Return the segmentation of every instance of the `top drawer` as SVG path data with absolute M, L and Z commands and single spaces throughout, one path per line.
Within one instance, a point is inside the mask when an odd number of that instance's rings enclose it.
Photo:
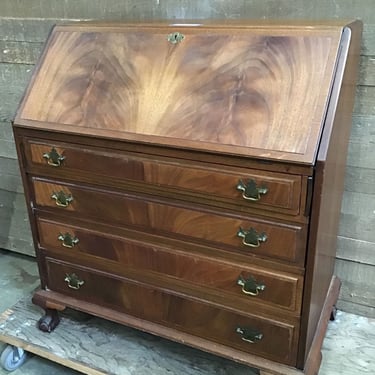
M 137 192 L 142 190 L 147 193 L 147 189 L 159 189 L 163 193 L 177 191 L 180 198 L 187 195 L 203 199 L 208 203 L 222 202 L 241 207 L 241 210 L 255 208 L 279 212 L 294 215 L 298 215 L 300 211 L 301 191 L 301 176 L 241 168 L 218 167 L 202 163 L 191 164 L 187 161 L 175 159 L 164 159 L 150 155 L 127 153 L 119 151 L 110 151 L 106 149 L 85 147 L 63 143 L 25 139 L 25 146 L 26 161 L 31 168 L 36 167 L 45 168 L 45 173 L 58 173 L 61 177 L 66 174 L 78 172 L 97 182 L 93 175 L 99 175 L 111 179 L 105 183 L 116 184 L 118 180 L 138 183 Z

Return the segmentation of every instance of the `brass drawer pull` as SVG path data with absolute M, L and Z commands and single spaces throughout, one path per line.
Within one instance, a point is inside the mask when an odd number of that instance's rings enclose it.
M 264 186 L 257 186 L 256 182 L 254 180 L 250 179 L 247 183 L 245 183 L 241 180 L 240 179 L 236 187 L 238 191 L 242 191 L 242 197 L 246 200 L 254 201 L 258 201 L 261 199 L 261 195 L 263 195 L 267 194 L 268 190 L 268 188 Z
M 62 154 L 61 156 L 53 146 L 51 150 L 51 151 L 43 154 L 43 158 L 47 160 L 48 165 L 55 167 L 57 167 L 61 166 L 61 164 L 65 159 L 65 158 Z
M 259 341 L 263 338 L 263 334 L 262 333 L 251 328 L 245 328 L 237 327 L 236 329 L 236 333 L 240 334 L 242 336 L 241 339 L 249 343 L 253 344 Z
M 237 234 L 238 237 L 243 238 L 242 243 L 247 246 L 252 247 L 259 247 L 261 243 L 266 241 L 268 237 L 267 236 L 264 232 L 259 234 L 254 228 L 250 228 L 250 229 L 246 231 L 241 228 L 240 228 Z
M 177 44 L 181 42 L 185 37 L 182 33 L 178 32 L 173 32 L 167 36 L 167 40 L 172 44 Z
M 64 280 L 65 281 L 68 283 L 68 287 L 75 290 L 81 289 L 80 288 L 83 284 L 84 286 L 84 281 L 79 279 L 77 275 L 74 273 L 70 274 L 66 274 L 66 276 Z
M 64 234 L 59 233 L 61 234 L 58 236 L 58 240 L 62 241 L 62 246 L 69 248 L 73 248 L 79 241 L 79 239 L 78 238 L 73 236 L 69 233 L 68 232 Z
M 58 191 L 60 192 L 53 192 L 53 195 L 52 193 L 51 198 L 55 200 L 57 206 L 62 207 L 68 207 L 68 206 L 73 200 L 73 198 L 71 194 L 67 194 L 62 191 Z
M 258 295 L 260 291 L 264 291 L 266 287 L 264 284 L 257 283 L 255 279 L 251 276 L 247 279 L 245 279 L 240 275 L 237 280 L 237 284 L 241 286 L 242 286 L 242 292 L 245 294 L 253 296 L 257 296 Z

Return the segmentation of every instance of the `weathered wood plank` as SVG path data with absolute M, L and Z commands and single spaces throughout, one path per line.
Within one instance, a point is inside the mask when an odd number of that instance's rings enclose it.
M 29 64 L 35 64 L 37 61 L 41 53 L 43 47 L 43 43 L 18 42 L 10 41 L 6 41 L 0 40 L 0 63 L 6 63 Z
M 8 158 L 0 157 L 0 190 L 4 190 L 12 192 L 23 193 L 22 179 L 21 178 L 17 159 L 12 159 Z
M 12 131 L 11 124 L 8 122 L 0 122 L 0 157 L 16 159 L 17 155 L 13 136 Z M 1 101 L 1 96 L 0 99 Z M 1 169 L 0 172 L 1 174 Z
M 354 115 L 371 116 L 375 116 L 375 86 L 358 86 L 357 91 L 354 109 Z
M 6 157 L 16 159 L 17 157 L 17 155 L 14 142 L 13 141 L 9 141 L 3 140 L 0 139 L 0 157 Z
M 0 63 L 0 82 L 3 86 L 3 84 L 7 84 L 8 86 L 17 88 L 20 86 L 24 88 L 27 83 L 30 79 L 33 68 L 34 67 L 27 64 Z
M 19 167 L 18 160 L 7 158 L 0 157 L 0 173 L 2 173 L 8 175 L 12 175 L 16 177 L 21 177 Z
M 358 81 L 360 85 L 369 86 L 375 86 L 375 57 L 373 56 L 362 56 L 361 59 L 359 76 L 359 80 Z
M 0 234 L 0 248 L 3 249 L 9 250 L 17 253 L 35 257 L 35 251 L 33 245 L 32 238 L 30 235 L 28 239 L 21 239 L 17 236 L 15 237 L 11 236 L 3 237 Z
M 59 19 L 55 15 L 50 18 L 22 18 L 19 14 L 17 18 L 12 17 L 10 18 L 2 17 L 0 12 L 0 40 L 12 42 L 22 42 L 39 43 L 42 45 L 46 40 L 53 25 L 79 21 L 76 19 Z M 375 25 L 371 24 L 364 24 L 362 55 L 375 56 Z M 116 20 L 116 19 L 124 21 L 129 20 L 143 20 L 147 18 L 141 16 L 137 17 L 130 11 L 126 17 L 109 17 L 109 20 Z M 206 17 L 200 16 L 199 9 L 198 9 L 192 13 L 192 18 L 208 18 Z M 224 18 L 217 15 L 214 17 L 210 18 Z M 79 17 L 83 20 L 86 17 Z M 97 19 L 100 17 L 92 17 Z
M 24 194 L 2 190 L 0 190 L 0 207 L 3 208 L 11 208 L 9 209 L 19 210 L 26 213 L 26 206 Z
M 26 350 L 89 375 L 140 375 L 167 374 L 206 375 L 217 374 L 244 375 L 257 375 L 257 371 L 229 360 L 211 355 L 165 339 L 101 319 L 70 310 L 65 311 L 61 314 L 63 318 L 53 334 L 47 335 L 34 327 L 41 315 L 41 309 L 31 304 L 31 296 L 27 296 L 0 316 L 1 331 L 0 336 L 1 341 L 22 347 Z
M 364 26 L 362 37 L 362 43 L 361 54 L 364 55 L 371 56 L 375 56 L 375 24 L 374 22 L 372 23 L 365 23 Z
M 33 67 L 29 65 L 19 64 L 0 64 L 0 122 L 8 122 L 14 118 L 15 113 L 29 80 L 30 79 Z M 2 152 L 1 156 L 4 156 L 4 152 Z
M 0 122 L 0 139 L 3 140 L 10 141 L 14 141 L 12 126 L 10 122 Z
M 0 189 L 3 190 L 15 192 L 20 193 L 24 192 L 23 191 L 22 181 L 20 177 L 2 173 L 1 171 L 0 176 Z M 0 172 L 1 170 L 1 163 L 0 165 Z
M 371 143 L 375 142 L 375 116 L 353 115 L 353 121 L 350 138 L 350 142 L 364 142 Z
M 230 18 L 238 17 L 247 18 L 307 18 L 311 19 L 342 18 L 360 18 L 369 23 L 375 23 L 375 15 L 369 11 L 373 6 L 373 0 L 363 0 L 356 2 L 349 0 L 319 0 L 314 2 L 303 0 L 264 0 L 260 2 L 256 0 L 238 1 L 232 1 L 212 0 L 208 1 L 194 0 L 165 0 L 161 1 L 129 0 L 93 0 L 89 2 L 52 0 L 3 0 L 0 4 L 0 13 L 4 17 L 13 17 L 16 13 L 17 17 L 58 18 L 84 18 L 107 19 L 122 19 L 131 17 L 135 19 L 160 18 Z
M 22 239 L 29 238 L 30 229 L 30 225 L 28 219 L 27 214 L 23 212 L 15 211 L 10 210 L 2 208 L 0 214 L 0 223 L 1 227 L 0 232 L 3 237 L 10 235 L 17 236 Z
M 374 143 L 361 142 L 349 142 L 347 161 L 347 165 L 353 167 L 358 167 L 371 169 L 374 168 L 375 150 Z
M 337 258 L 343 260 L 361 263 L 373 266 L 375 266 L 375 244 L 371 242 L 364 241 L 345 237 L 339 236 L 337 244 Z
M 350 192 L 345 192 L 342 205 L 339 232 L 339 236 L 356 239 L 373 243 L 375 243 L 375 199 L 372 195 Z
M 5 41 L 12 41 L 36 43 L 44 43 L 46 40 L 53 25 L 59 23 L 63 23 L 63 21 L 56 18 L 49 19 L 33 18 L 23 18 L 18 15 L 18 18 L 10 17 L 12 18 L 4 18 L 4 17 L 0 10 L 0 40 Z M 15 12 L 14 15 L 17 15 Z
M 365 316 L 363 317 L 375 318 L 375 307 L 366 305 L 362 305 L 357 303 L 350 302 L 338 299 L 337 308 L 343 311 L 358 315 Z
M 35 255 L 32 243 L 32 237 L 31 232 L 24 195 L 19 193 L 2 190 L 0 190 L 0 248 L 16 251 L 25 254 L 33 256 Z
M 345 183 L 344 189 L 348 192 L 355 192 L 362 193 L 370 195 L 375 195 L 375 169 L 371 168 L 364 168 L 355 166 L 355 167 L 351 166 L 347 166 L 346 170 Z
M 375 306 L 375 274 L 373 266 L 349 261 L 338 259 L 337 258 L 335 266 L 335 271 L 337 275 L 342 281 L 342 285 L 340 293 L 340 299 L 346 301 L 353 303 L 370 306 Z

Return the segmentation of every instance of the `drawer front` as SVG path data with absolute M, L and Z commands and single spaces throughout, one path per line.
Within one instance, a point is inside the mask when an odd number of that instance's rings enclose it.
M 195 284 L 200 287 L 213 290 L 217 293 L 234 297 L 234 302 L 243 306 L 247 304 L 260 304 L 285 309 L 299 315 L 301 306 L 303 277 L 281 272 L 277 272 L 257 267 L 251 267 L 238 264 L 185 253 L 175 248 L 171 249 L 156 246 L 141 244 L 135 241 L 85 229 L 81 227 L 65 225 L 61 223 L 38 219 L 39 238 L 41 247 L 47 249 L 70 254 L 81 253 L 117 262 L 125 266 L 148 273 L 153 272 L 179 279 L 185 282 Z M 169 282 L 173 284 L 173 278 Z
M 142 197 L 123 195 L 64 184 L 55 184 L 34 178 L 33 184 L 34 188 L 36 205 L 41 208 L 45 207 L 52 208 L 84 218 L 88 217 L 103 222 L 126 226 L 149 233 L 172 237 L 192 242 L 197 241 L 202 244 L 268 257 L 273 257 L 302 264 L 304 258 L 305 248 L 305 230 L 303 226 L 281 224 L 255 219 L 242 219 L 173 206 L 166 203 L 160 203 L 148 202 Z M 60 192 L 63 192 L 65 203 L 61 205 Z
M 103 273 L 84 267 L 77 266 L 47 258 L 48 289 L 58 292 L 89 302 L 170 327 L 207 339 L 224 344 L 249 353 L 260 354 L 267 358 L 291 365 L 295 364 L 298 330 L 296 323 L 285 323 L 256 317 L 249 314 L 240 314 L 232 312 L 213 306 L 202 301 L 192 300 L 157 290 L 145 285 Z
M 67 171 L 74 171 L 90 175 L 94 174 L 122 180 L 135 181 L 142 183 L 142 188 L 148 185 L 152 186 L 178 190 L 182 194 L 195 194 L 209 200 L 221 200 L 245 208 L 258 208 L 280 212 L 288 214 L 298 215 L 300 209 L 301 177 L 287 174 L 235 168 L 229 169 L 204 166 L 198 167 L 190 165 L 186 162 L 175 159 L 171 162 L 163 160 L 155 160 L 154 155 L 149 158 L 136 156 L 128 153 L 109 152 L 109 150 L 55 143 L 45 143 L 32 140 L 26 140 L 26 158 L 32 166 L 44 166 L 47 174 L 50 170 L 56 171 L 61 169 L 61 176 Z M 54 147 L 56 154 L 50 153 Z M 61 162 L 57 158 L 57 154 L 61 156 Z

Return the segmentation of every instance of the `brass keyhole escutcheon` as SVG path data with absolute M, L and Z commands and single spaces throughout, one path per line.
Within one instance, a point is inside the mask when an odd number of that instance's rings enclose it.
M 181 42 L 185 37 L 182 33 L 178 32 L 173 32 L 167 36 L 167 40 L 172 44 L 177 44 Z

